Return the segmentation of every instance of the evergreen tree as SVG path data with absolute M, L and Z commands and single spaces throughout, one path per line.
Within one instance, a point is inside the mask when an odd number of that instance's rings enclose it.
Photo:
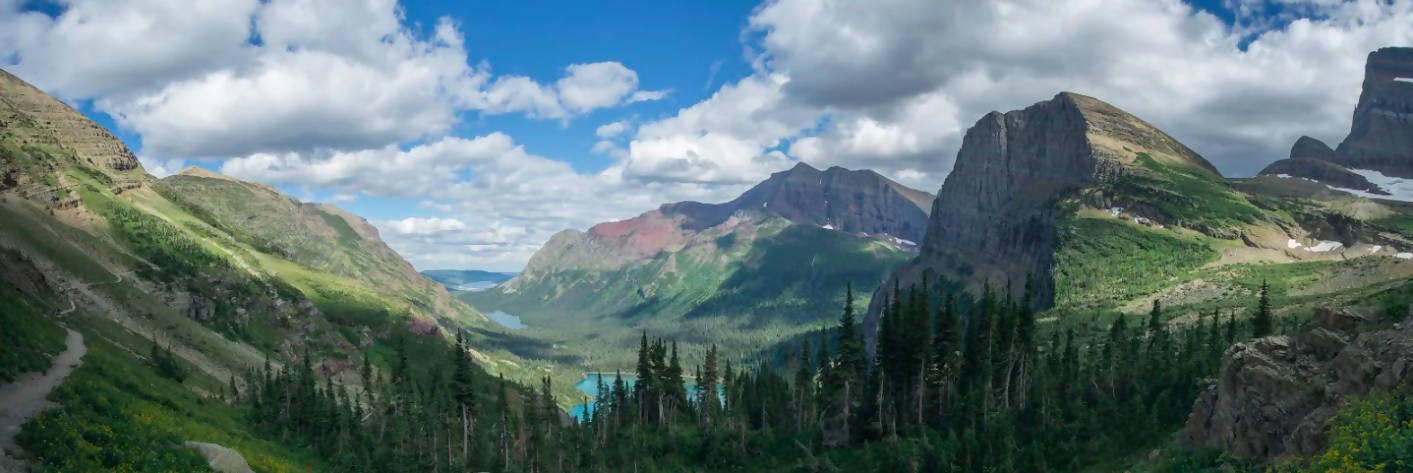
M 814 393 L 813 367 L 810 359 L 811 348 L 807 337 L 803 342 L 798 360 L 794 383 L 795 423 L 795 431 L 802 432 L 811 425 L 811 415 L 813 411 Z
M 470 449 L 471 445 L 470 440 L 475 428 L 474 412 L 476 408 L 476 398 L 473 385 L 473 374 L 463 335 L 458 331 L 456 343 L 451 354 L 452 378 L 452 388 L 453 396 L 457 406 L 460 422 L 460 445 L 461 463 L 464 468 L 472 457 Z
M 1257 308 L 1251 322 L 1252 326 L 1252 335 L 1255 339 L 1267 336 L 1271 334 L 1273 329 L 1273 318 L 1270 305 L 1269 294 L 1269 284 L 1263 279 L 1259 292 Z

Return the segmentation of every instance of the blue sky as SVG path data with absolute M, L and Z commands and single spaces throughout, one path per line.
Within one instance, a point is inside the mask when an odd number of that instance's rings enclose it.
M 1017 109 L 1067 90 L 1093 95 L 1139 115 L 1200 152 L 1228 175 L 1250 175 L 1283 154 L 1301 134 L 1336 143 L 1347 131 L 1365 56 L 1373 48 L 1413 43 L 1413 1 L 1227 0 L 946 1 L 942 0 L 639 2 L 449 2 L 422 0 L 0 0 L 0 66 L 78 107 L 133 147 L 149 171 L 162 176 L 192 164 L 275 187 L 302 200 L 334 202 L 374 222 L 390 245 L 420 268 L 516 270 L 555 232 L 634 215 L 679 200 L 723 201 L 794 162 L 874 169 L 907 185 L 934 192 L 947 174 L 965 129 L 986 111 Z

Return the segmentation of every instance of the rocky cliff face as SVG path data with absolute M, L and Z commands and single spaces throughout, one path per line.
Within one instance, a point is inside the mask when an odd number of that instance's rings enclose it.
M 1337 149 L 1340 164 L 1353 168 L 1378 170 L 1386 174 L 1413 179 L 1413 48 L 1384 48 L 1373 52 L 1368 56 L 1363 90 L 1353 116 L 1353 124 L 1350 133 Z
M 71 153 L 80 163 L 114 171 L 140 170 L 140 163 L 132 152 L 119 140 L 103 128 L 62 102 L 46 94 L 5 71 L 0 70 L 0 133 L 11 135 L 20 145 L 51 145 Z
M 915 283 L 925 271 L 965 282 L 977 289 L 984 280 L 1000 286 L 1009 281 L 1019 284 L 1029 275 L 1043 276 L 1034 282 L 1037 300 L 1045 306 L 1053 296 L 1053 283 L 1048 277 L 1057 237 L 1055 226 L 1059 200 L 1073 191 L 1110 182 L 1128 173 L 1141 152 L 1157 162 L 1217 176 L 1217 171 L 1200 156 L 1149 124 L 1096 98 L 1063 92 L 1052 99 L 1021 110 L 986 115 L 967 131 L 952 171 L 934 203 L 926 235 L 918 259 L 894 275 L 903 286 Z M 875 297 L 865 327 L 873 327 L 882 297 Z
M 1179 443 L 1215 447 L 1242 458 L 1267 461 L 1290 455 L 1307 456 L 1318 453 L 1326 444 L 1325 428 L 1343 399 L 1364 394 L 1372 390 L 1385 390 L 1413 382 L 1413 317 L 1384 330 L 1366 331 L 1372 323 L 1368 317 L 1352 311 L 1336 309 L 1318 309 L 1310 324 L 1295 335 L 1269 337 L 1235 345 L 1225 354 L 1218 380 L 1197 400 L 1179 439 Z

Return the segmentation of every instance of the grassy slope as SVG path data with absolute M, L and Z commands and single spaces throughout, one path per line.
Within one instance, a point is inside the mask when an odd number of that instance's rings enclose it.
M 427 313 L 425 297 L 375 289 L 367 282 L 331 274 L 257 249 L 153 192 L 139 189 L 118 195 L 109 190 L 110 176 L 103 171 L 54 165 L 38 159 L 63 151 L 35 148 L 25 154 L 43 184 L 65 188 L 63 197 L 77 199 L 77 210 L 50 210 L 51 201 L 28 201 L 10 193 L 0 205 L 0 249 L 41 265 L 53 292 L 67 286 L 70 290 L 45 296 L 21 295 L 0 281 L 5 340 L 17 339 L 0 350 L 0 374 L 6 379 L 16 373 L 46 368 L 50 357 L 62 348 L 62 324 L 86 334 L 90 351 L 83 366 L 51 396 L 59 406 L 27 424 L 21 442 L 31 459 L 55 471 L 129 468 L 138 471 L 196 471 L 202 463 L 179 444 L 183 439 L 214 442 L 240 450 L 258 471 L 304 471 L 306 464 L 322 469 L 301 447 L 260 440 L 238 413 L 211 397 L 225 386 L 231 374 L 259 364 L 268 353 L 278 362 L 295 349 L 291 344 L 310 343 L 315 358 L 354 361 L 367 349 L 376 365 L 384 366 L 394 338 L 406 334 L 410 312 Z M 143 360 L 153 338 L 173 345 L 193 375 L 182 385 L 155 376 Z M 486 365 L 507 371 L 511 379 L 537 380 L 537 373 L 520 370 L 513 356 L 492 346 L 477 346 Z M 201 322 L 178 312 L 165 294 L 185 293 L 213 301 L 213 314 Z M 408 346 L 414 357 L 440 353 L 440 337 L 413 337 Z M 297 311 L 274 310 L 302 299 L 311 301 L 322 315 L 310 318 Z M 447 313 L 443 323 L 485 332 L 486 328 Z M 56 315 L 73 296 L 79 310 L 61 317 Z M 348 227 L 341 245 L 356 234 Z
M 1355 303 L 1405 283 L 1410 272 L 1390 255 L 1282 263 L 1217 263 L 1224 252 L 1247 250 L 1240 236 L 1257 228 L 1298 228 L 1300 222 L 1338 221 L 1358 230 L 1361 226 L 1413 238 L 1413 216 L 1402 212 L 1361 221 L 1341 206 L 1297 197 L 1242 193 L 1218 178 L 1157 163 L 1140 155 L 1137 161 L 1143 168 L 1111 185 L 1080 194 L 1062 204 L 1070 210 L 1058 223 L 1061 237 L 1052 271 L 1056 285 L 1056 307 L 1044 315 L 1081 330 L 1103 330 L 1118 314 L 1145 312 L 1155 297 L 1164 303 L 1166 317 L 1186 323 L 1215 309 L 1242 317 L 1254 306 L 1256 293 L 1263 281 L 1270 283 L 1272 299 L 1286 317 L 1282 323 L 1295 325 L 1317 306 Z M 1130 214 L 1115 219 L 1106 209 L 1111 206 L 1122 207 Z M 1135 223 L 1132 214 L 1144 216 L 1163 225 Z M 1351 234 L 1373 235 L 1361 230 Z

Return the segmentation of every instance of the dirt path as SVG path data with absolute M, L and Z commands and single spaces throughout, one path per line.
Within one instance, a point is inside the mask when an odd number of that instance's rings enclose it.
M 80 360 L 86 351 L 82 335 L 75 331 L 67 330 L 66 349 L 53 359 L 51 367 L 45 373 L 27 373 L 21 376 L 13 383 L 0 387 L 0 472 L 18 472 L 23 471 L 19 462 L 8 457 L 9 452 L 16 449 L 14 439 L 23 424 L 46 407 L 46 398 L 53 388 L 65 379 L 78 365 Z

